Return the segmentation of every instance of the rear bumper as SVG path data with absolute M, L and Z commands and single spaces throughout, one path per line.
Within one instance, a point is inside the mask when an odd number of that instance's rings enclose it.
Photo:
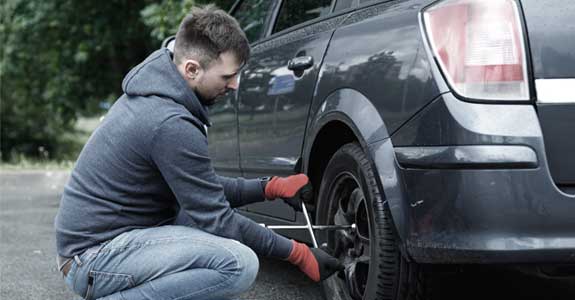
M 429 263 L 514 263 L 537 262 L 575 262 L 575 195 L 566 194 L 557 188 L 549 172 L 541 130 L 535 108 L 530 105 L 502 105 L 466 103 L 458 100 L 448 93 L 441 96 L 415 118 L 393 135 L 391 139 L 396 153 L 396 165 L 406 196 L 403 200 L 399 227 L 395 219 L 399 210 L 395 207 L 390 208 L 407 254 L 415 261 Z

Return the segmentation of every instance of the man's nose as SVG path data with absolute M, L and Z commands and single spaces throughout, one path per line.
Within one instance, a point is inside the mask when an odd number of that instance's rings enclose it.
M 226 87 L 229 89 L 233 90 L 237 90 L 239 84 L 238 81 L 238 77 L 237 75 L 232 78 L 231 78 Z

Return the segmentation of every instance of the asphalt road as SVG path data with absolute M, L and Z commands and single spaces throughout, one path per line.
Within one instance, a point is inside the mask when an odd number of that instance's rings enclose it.
M 0 300 L 59 299 L 79 299 L 66 289 L 55 266 L 55 246 L 53 224 L 63 186 L 68 176 L 67 172 L 25 171 L 21 172 L 4 171 L 0 172 Z M 502 268 L 469 267 L 454 273 L 442 273 L 434 277 L 434 298 L 443 300 L 456 299 L 538 299 L 575 299 L 575 278 L 555 279 L 534 277 Z M 261 299 L 294 300 L 298 299 L 317 300 L 323 299 L 320 286 L 312 282 L 290 264 L 283 261 L 260 258 L 261 269 L 255 284 L 250 291 L 242 295 L 241 299 Z

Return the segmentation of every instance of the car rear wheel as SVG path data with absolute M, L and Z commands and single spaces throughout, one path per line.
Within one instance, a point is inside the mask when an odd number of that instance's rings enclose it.
M 327 166 L 322 179 L 319 192 L 320 203 L 317 212 L 317 224 L 330 224 L 343 225 L 356 224 L 356 230 L 340 230 L 329 232 L 323 232 L 318 236 L 322 242 L 326 243 L 329 252 L 344 262 L 346 270 L 323 282 L 324 293 L 327 299 L 365 300 L 378 299 L 423 299 L 422 272 L 417 264 L 407 262 L 402 256 L 398 247 L 398 242 L 393 231 L 391 216 L 384 197 L 377 186 L 375 174 L 371 162 L 357 143 L 351 143 L 343 146 L 334 154 Z

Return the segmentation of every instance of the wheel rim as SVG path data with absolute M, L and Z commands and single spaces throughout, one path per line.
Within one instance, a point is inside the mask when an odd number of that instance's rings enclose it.
M 366 199 L 360 186 L 352 174 L 346 173 L 341 175 L 335 183 L 330 196 L 331 203 L 335 206 L 332 211 L 335 210 L 330 221 L 336 225 L 347 225 L 356 224 L 356 230 L 352 231 L 346 230 L 337 230 L 328 236 L 328 244 L 333 251 L 334 256 L 344 262 L 346 269 L 343 276 L 338 277 L 346 287 L 350 297 L 357 300 L 362 299 L 364 295 L 368 277 L 370 261 L 370 235 L 369 228 L 368 207 Z

